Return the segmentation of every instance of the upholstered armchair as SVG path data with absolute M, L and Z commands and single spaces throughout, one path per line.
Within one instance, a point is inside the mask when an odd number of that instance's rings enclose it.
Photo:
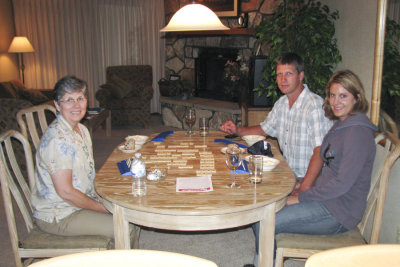
M 152 77 L 152 66 L 148 65 L 125 65 L 121 66 L 109 66 L 106 70 L 106 83 L 100 86 L 100 88 L 96 93 L 96 98 L 99 102 L 101 108 L 105 108 L 111 110 L 111 117 L 112 125 L 117 126 L 142 126 L 146 128 L 149 126 L 150 118 L 150 101 L 153 96 Z

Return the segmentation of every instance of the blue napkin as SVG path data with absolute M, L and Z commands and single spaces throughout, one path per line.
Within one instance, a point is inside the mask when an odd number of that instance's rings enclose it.
M 239 147 L 247 149 L 248 147 L 248 146 L 238 143 L 225 139 L 214 139 L 214 142 L 218 142 L 228 144 L 237 144 Z
M 238 169 L 236 169 L 235 173 L 238 174 L 249 174 L 249 172 L 247 162 L 246 160 L 242 160 L 242 164 L 240 165 Z M 233 171 L 231 171 L 231 174 L 233 174 Z
M 133 160 L 132 158 L 130 159 L 125 160 L 118 162 L 117 161 L 117 165 L 122 176 L 125 176 L 132 175 L 131 170 L 130 172 L 130 167 L 128 167 L 127 161 L 131 161 Z
M 156 142 L 164 142 L 164 139 L 169 135 L 174 133 L 174 131 L 166 131 L 164 132 L 163 132 L 158 135 L 151 140 L 151 141 Z

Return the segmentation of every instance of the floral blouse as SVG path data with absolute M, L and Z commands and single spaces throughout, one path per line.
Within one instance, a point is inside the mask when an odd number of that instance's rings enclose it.
M 80 123 L 78 126 L 83 136 L 80 136 L 59 113 L 57 119 L 51 123 L 41 139 L 36 155 L 35 183 L 32 194 L 32 202 L 34 210 L 33 216 L 38 219 L 51 223 L 54 219 L 58 222 L 76 211 L 81 209 L 66 202 L 57 194 L 50 175 L 62 170 L 72 170 L 72 181 L 73 187 L 79 190 L 86 195 L 92 198 L 96 198 L 93 182 L 95 175 L 95 171 L 92 148 L 92 144 L 89 132 L 85 126 Z

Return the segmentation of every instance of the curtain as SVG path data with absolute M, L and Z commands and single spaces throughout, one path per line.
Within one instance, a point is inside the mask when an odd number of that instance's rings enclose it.
M 53 88 L 58 79 L 66 75 L 74 75 L 88 82 L 89 88 L 89 106 L 96 106 L 95 93 L 99 86 L 105 82 L 105 72 L 107 66 L 118 65 L 151 65 L 153 69 L 153 80 L 154 96 L 151 102 L 151 112 L 160 112 L 158 81 L 164 76 L 164 56 L 165 42 L 159 31 L 164 25 L 164 0 L 19 0 L 13 0 L 16 31 L 17 35 L 26 35 L 34 47 L 35 53 L 24 53 L 25 77 L 25 83 L 28 88 Z

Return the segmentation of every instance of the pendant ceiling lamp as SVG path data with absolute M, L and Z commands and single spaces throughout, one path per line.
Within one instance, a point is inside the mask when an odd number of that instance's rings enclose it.
M 229 30 L 229 28 L 223 25 L 217 16 L 212 10 L 205 6 L 200 4 L 188 4 L 176 12 L 171 19 L 167 26 L 161 29 L 160 32 L 181 31 L 193 31 L 216 30 Z

